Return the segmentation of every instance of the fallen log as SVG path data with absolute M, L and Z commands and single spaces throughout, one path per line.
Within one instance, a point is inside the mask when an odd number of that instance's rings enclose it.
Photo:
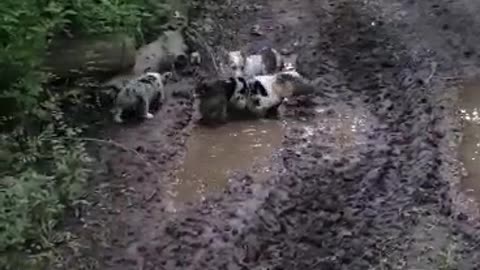
M 110 34 L 80 38 L 54 40 L 47 53 L 44 65 L 44 70 L 49 72 L 57 78 L 101 77 L 122 72 L 131 69 L 135 64 L 135 60 L 136 52 L 134 39 L 124 34 Z
M 157 40 L 139 49 L 136 62 L 133 71 L 136 74 L 140 74 L 146 71 L 157 71 L 162 72 L 171 71 L 174 65 L 178 68 L 182 68 L 186 66 L 188 62 L 188 58 L 187 53 L 188 49 L 184 37 L 180 31 L 165 31 Z

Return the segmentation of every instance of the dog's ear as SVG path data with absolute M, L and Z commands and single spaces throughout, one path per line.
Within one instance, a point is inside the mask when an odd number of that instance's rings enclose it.
M 173 73 L 171 72 L 166 72 L 162 74 L 163 80 L 165 82 L 172 79 L 173 77 Z

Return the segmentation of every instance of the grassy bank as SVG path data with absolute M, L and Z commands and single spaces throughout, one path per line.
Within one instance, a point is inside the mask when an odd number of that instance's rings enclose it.
M 2 76 L 0 80 L 0 269 L 39 269 L 53 257 L 56 245 L 67 240 L 68 236 L 61 231 L 61 224 L 66 210 L 74 207 L 81 198 L 90 175 L 89 164 L 92 159 L 86 151 L 84 142 L 80 138 L 85 127 L 74 121 L 68 121 L 62 106 L 76 98 L 75 104 L 83 104 L 77 100 L 88 99 L 83 96 L 73 96 L 67 91 L 59 91 L 45 83 L 50 75 L 40 71 L 47 50 L 54 38 L 122 32 L 135 37 L 140 44 L 147 35 L 161 31 L 160 27 L 166 23 L 173 10 L 170 4 L 164 1 L 132 0 L 2 0 L 0 5 L 0 69 Z

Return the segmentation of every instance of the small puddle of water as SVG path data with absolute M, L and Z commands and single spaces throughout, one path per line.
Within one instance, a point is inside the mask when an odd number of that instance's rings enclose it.
M 272 120 L 241 121 L 228 123 L 218 128 L 213 129 L 197 126 L 187 143 L 187 153 L 182 167 L 177 174 L 176 180 L 170 187 L 168 194 L 173 212 L 177 203 L 193 202 L 199 200 L 203 200 L 207 194 L 215 192 L 222 192 L 228 181 L 229 173 L 235 170 L 249 170 L 258 161 L 268 159 L 281 145 L 283 137 L 283 122 Z
M 462 119 L 464 123 L 463 130 L 463 139 L 460 148 L 460 158 L 464 165 L 466 172 L 461 183 L 461 188 L 470 196 L 480 203 L 480 80 L 466 85 L 465 86 L 460 93 L 459 104 Z

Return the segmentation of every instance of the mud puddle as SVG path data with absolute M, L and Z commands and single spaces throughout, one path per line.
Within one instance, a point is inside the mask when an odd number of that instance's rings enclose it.
M 279 149 L 282 144 L 285 122 L 272 120 L 243 121 L 232 122 L 218 128 L 212 129 L 199 126 L 194 129 L 187 143 L 187 153 L 181 168 L 177 173 L 174 181 L 168 188 L 167 195 L 170 200 L 168 209 L 173 212 L 182 204 L 189 202 L 193 203 L 204 200 L 208 194 L 223 192 L 228 182 L 229 174 L 235 171 L 242 171 L 251 169 L 253 165 L 268 160 L 275 151 Z
M 464 166 L 464 175 L 461 183 L 461 187 L 469 197 L 474 199 L 478 202 L 480 202 L 480 80 L 476 80 L 466 84 L 460 93 L 459 103 L 460 113 L 463 124 L 463 139 L 460 148 L 460 158 Z

